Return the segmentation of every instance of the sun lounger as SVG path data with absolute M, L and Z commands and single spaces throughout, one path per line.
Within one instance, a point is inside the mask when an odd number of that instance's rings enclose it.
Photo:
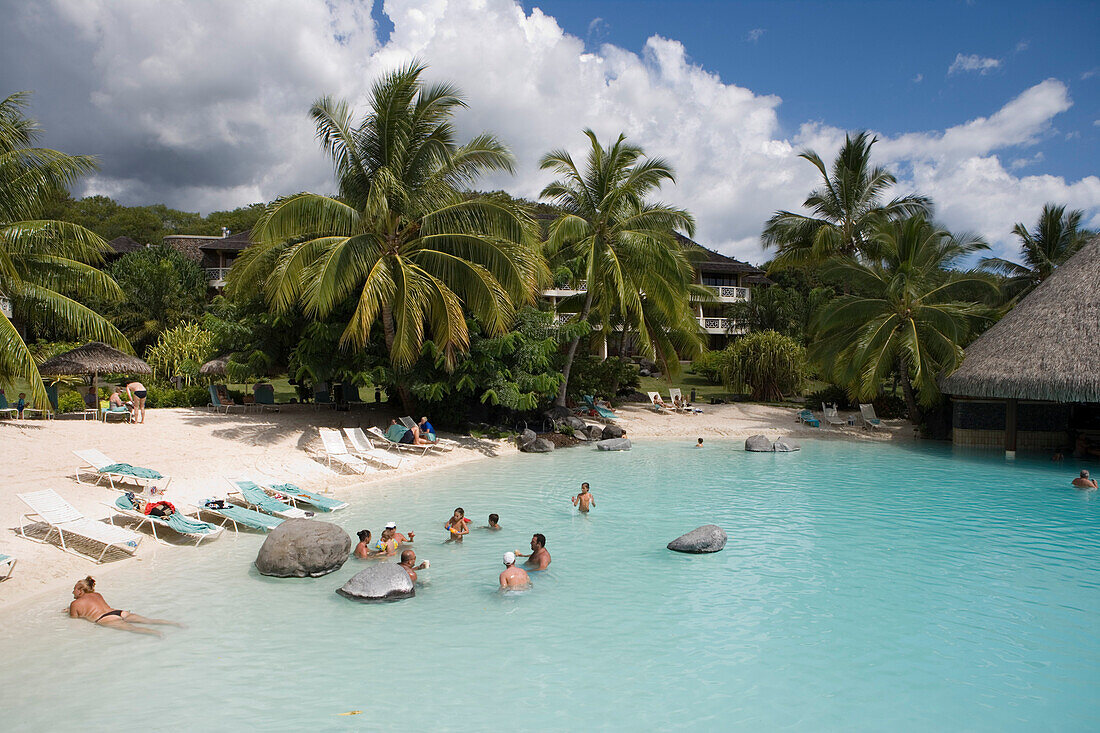
M 420 433 L 421 439 L 426 441 L 431 448 L 444 452 L 448 452 L 454 449 L 458 444 L 457 442 L 439 438 L 433 434 L 428 434 Z M 409 416 L 398 418 L 401 425 L 407 429 L 419 428 L 419 425 Z
M 0 418 L 16 418 L 18 415 L 18 411 L 16 408 L 9 406 L 5 395 L 1 389 L 0 392 Z
M 349 453 L 339 431 L 333 429 L 319 428 L 319 432 L 327 458 L 326 464 L 331 468 L 334 461 L 345 469 L 360 474 L 372 472 L 376 469 L 369 465 L 360 458 Z
M 132 482 L 143 490 L 153 486 L 163 493 L 172 479 L 152 469 L 137 467 L 124 463 L 120 463 L 113 461 L 100 451 L 96 449 L 87 449 L 72 452 L 79 458 L 84 461 L 86 465 L 79 466 L 76 471 L 77 482 L 81 483 L 81 474 L 94 473 L 97 477 L 97 484 L 105 477 L 108 481 L 110 489 L 123 491 L 114 483 L 127 481 Z
M 814 427 L 819 427 L 820 425 L 818 418 L 814 417 L 811 411 L 807 409 L 803 409 L 797 415 L 797 421 Z
M 378 428 L 373 426 L 366 429 L 366 432 L 374 439 L 375 443 L 394 450 L 417 453 L 424 456 L 430 449 L 430 445 L 417 445 L 409 443 L 400 443 L 392 440 L 382 431 Z
M 178 511 L 166 519 L 153 515 L 147 515 L 137 509 L 125 494 L 117 498 L 114 504 L 104 504 L 109 508 L 122 515 L 139 521 L 139 529 L 142 524 L 148 524 L 151 530 L 155 541 L 162 544 L 169 544 L 157 536 L 157 527 L 168 528 L 180 535 L 186 536 L 196 540 L 196 546 L 206 539 L 220 536 L 224 531 L 223 527 L 204 522 L 185 516 Z M 111 524 L 115 523 L 111 517 Z
M 241 526 L 264 532 L 268 532 L 281 524 L 284 519 L 243 507 L 228 503 L 221 508 L 202 506 L 197 509 L 197 513 L 205 513 L 219 517 L 223 528 L 227 522 L 231 524 L 234 531 L 238 533 Z
M 388 452 L 373 445 L 359 426 L 355 428 L 344 428 L 344 432 L 351 446 L 354 453 L 360 457 L 392 469 L 399 468 L 404 459 L 400 456 Z
M 860 411 L 864 427 L 872 431 L 883 427 L 882 421 L 877 416 L 873 404 L 860 404 Z
M 688 402 L 683 396 L 680 388 L 669 388 L 670 400 L 671 408 L 677 411 L 688 414 L 702 414 L 702 410 L 688 404 Z M 680 407 L 676 407 L 678 400 Z
M 14 556 L 4 554 L 0 554 L 0 568 L 7 567 L 7 573 L 2 577 L 0 577 L 0 581 L 6 580 L 10 578 L 16 564 L 17 560 Z
M 592 395 L 583 395 L 582 399 L 587 409 L 597 416 L 606 420 L 616 420 L 618 416 L 613 411 L 596 404 Z
M 235 407 L 240 407 L 243 411 L 247 411 L 247 406 L 234 404 L 223 403 L 219 396 L 215 385 L 209 385 L 209 391 L 210 401 L 207 406 L 208 410 L 220 411 L 224 414 L 228 414 L 229 410 Z
M 261 485 L 261 488 L 276 498 L 288 501 L 293 505 L 305 504 L 324 512 L 336 511 L 347 508 L 350 504 L 332 498 L 323 496 L 301 489 L 293 483 Z
M 284 519 L 311 518 L 315 513 L 294 507 L 269 495 L 264 489 L 253 481 L 242 479 L 227 479 L 233 489 L 230 493 L 229 497 L 238 497 L 248 508 L 258 510 Z
M 279 412 L 280 408 L 274 404 L 274 392 L 273 387 L 269 384 L 256 384 L 253 388 L 255 403 L 262 411 L 273 412 Z
M 846 425 L 846 421 L 839 416 L 837 407 L 835 405 L 829 406 L 822 402 L 823 417 L 827 425 L 839 427 Z
M 656 412 L 661 413 L 667 413 L 671 411 L 671 409 L 663 400 L 658 392 L 647 392 L 651 408 Z
M 85 517 L 55 492 L 48 490 L 16 495 L 33 510 L 21 516 L 20 533 L 24 538 L 45 544 L 56 531 L 63 550 L 92 560 L 101 564 L 105 555 L 113 547 L 131 555 L 136 551 L 143 537 L 140 533 Z M 51 527 L 42 540 L 26 535 L 27 522 L 44 522 Z M 85 544 L 82 540 L 101 546 L 98 556 L 77 546 Z

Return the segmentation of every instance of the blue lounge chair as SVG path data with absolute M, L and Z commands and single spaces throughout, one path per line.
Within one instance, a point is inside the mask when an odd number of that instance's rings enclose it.
M 13 418 L 17 417 L 18 411 L 16 408 L 9 406 L 8 402 L 3 390 L 0 390 L 0 417 Z
M 268 384 L 256 384 L 253 388 L 256 404 L 264 411 L 275 412 L 279 412 L 279 407 L 275 405 L 274 398 L 274 391 L 272 385 Z
M 283 483 L 281 484 L 271 484 L 263 487 L 267 492 L 272 492 L 280 497 L 284 497 L 294 505 L 306 504 L 324 512 L 336 511 L 347 508 L 350 504 L 332 498 L 323 496 L 301 489 L 294 484 Z
M 207 407 L 215 411 L 221 410 L 224 414 L 228 414 L 229 410 L 234 407 L 240 407 L 244 409 L 244 405 L 229 404 L 223 403 L 220 399 L 215 385 L 210 385 L 209 388 L 210 401 Z
M 113 505 L 106 505 L 124 516 L 138 520 L 138 528 L 143 524 L 148 524 L 152 532 L 155 541 L 162 544 L 169 544 L 157 536 L 157 526 L 166 527 L 181 535 L 196 539 L 196 546 L 205 539 L 220 536 L 224 531 L 223 527 L 193 519 L 177 512 L 166 518 L 145 514 L 138 509 L 127 495 L 123 494 L 117 498 Z M 114 524 L 113 515 L 109 520 Z
M 614 412 L 596 404 L 592 395 L 583 395 L 583 401 L 588 409 L 596 413 L 599 417 L 610 420 L 616 420 L 617 416 Z
M 804 409 L 798 413 L 797 418 L 799 422 L 807 424 L 813 427 L 820 427 L 820 422 L 809 409 Z
M 226 504 L 222 507 L 218 508 L 205 505 L 199 508 L 199 512 L 204 512 L 220 517 L 222 526 L 228 522 L 232 524 L 234 532 L 238 532 L 241 526 L 264 532 L 268 532 L 281 524 L 284 519 L 231 504 Z

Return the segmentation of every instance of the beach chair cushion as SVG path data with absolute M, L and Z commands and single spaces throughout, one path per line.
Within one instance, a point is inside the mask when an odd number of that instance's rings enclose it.
M 323 511 L 333 511 L 346 508 L 349 504 L 329 497 L 326 497 L 307 491 L 301 489 L 295 485 L 288 483 L 273 484 L 269 487 L 277 492 L 284 494 L 294 499 L 311 505 Z
M 163 475 L 155 470 L 141 467 L 137 467 L 124 463 L 115 463 L 95 469 L 100 473 L 129 476 L 130 477 L 146 479 L 164 479 Z
M 258 530 L 268 531 L 280 525 L 284 519 L 242 507 L 228 504 L 221 508 L 214 508 L 206 507 L 205 510 L 225 517 L 236 523 Z

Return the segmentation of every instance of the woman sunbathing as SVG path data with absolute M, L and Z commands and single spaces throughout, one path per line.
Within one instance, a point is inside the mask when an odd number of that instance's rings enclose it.
M 127 611 L 113 609 L 100 594 L 94 591 L 95 579 L 89 576 L 75 583 L 73 591 L 74 601 L 70 604 L 69 611 L 70 618 L 83 618 L 96 624 L 133 632 L 158 636 L 162 636 L 161 632 L 136 626 L 133 624 L 145 624 L 183 626 L 179 623 L 158 619 L 149 619 Z

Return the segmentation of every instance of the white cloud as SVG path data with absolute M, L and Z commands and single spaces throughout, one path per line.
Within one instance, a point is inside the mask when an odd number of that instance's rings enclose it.
M 986 57 L 982 57 L 976 54 L 966 55 L 958 53 L 955 59 L 949 67 L 948 71 L 948 75 L 952 75 L 963 72 L 977 72 L 981 75 L 985 75 L 1001 66 L 1002 62 L 1000 59 Z
M 1015 52 L 1018 53 L 1025 51 L 1029 48 L 1029 41 L 1025 40 L 1021 40 L 1016 44 L 1015 48 Z
M 386 0 L 385 10 L 395 26 L 386 45 L 378 43 L 368 9 L 357 2 L 198 2 L 150 6 L 138 0 L 90 0 L 78 5 L 55 2 L 19 5 L 0 31 L 0 87 L 38 89 L 32 108 L 50 134 L 44 142 L 67 151 L 99 153 L 104 165 L 89 187 L 129 203 L 158 203 L 200 212 L 228 208 L 300 190 L 332 191 L 331 167 L 316 144 L 306 112 L 313 99 L 328 92 L 361 103 L 377 75 L 417 55 L 430 63 L 428 78 L 451 80 L 466 92 L 469 105 L 456 119 L 462 137 L 489 129 L 510 145 L 517 158 L 516 176 L 494 176 L 481 184 L 534 198 L 549 179 L 536 165 L 540 156 L 556 146 L 584 155 L 583 127 L 593 127 L 605 142 L 622 131 L 652 154 L 667 158 L 677 170 L 677 186 L 665 188 L 661 197 L 696 214 L 699 242 L 754 262 L 765 260 L 758 238 L 764 222 L 777 209 L 795 210 L 817 182 L 815 170 L 796 154 L 808 146 L 829 161 L 843 141 L 844 131 L 822 122 L 805 122 L 793 136 L 785 134 L 777 117 L 780 97 L 756 93 L 689 62 L 687 49 L 677 40 L 653 35 L 637 53 L 607 43 L 592 51 L 537 8 L 526 14 L 513 0 Z M 1052 133 L 1052 119 L 1072 106 L 1065 84 L 1051 79 L 1027 89 L 1000 109 L 948 129 L 881 136 L 875 159 L 899 172 L 901 192 L 917 189 L 936 198 L 942 222 L 953 228 L 977 230 L 992 240 L 1009 243 L 1012 223 L 1033 220 L 1048 199 L 1100 214 L 1100 178 L 1072 182 L 1046 175 L 1019 177 L 1007 161 L 1027 158 L 1028 149 Z M 29 67 L 16 61 L 31 53 L 42 62 Z M 162 28 L 173 28 L 172 43 L 163 42 Z
M 1041 151 L 1032 156 L 1027 158 L 1019 158 L 1012 160 L 1010 167 L 1014 170 L 1018 170 L 1041 162 L 1046 158 Z
M 915 77 L 913 77 L 911 81 L 914 83 L 920 83 L 922 82 L 924 78 L 922 73 L 918 73 Z
M 1100 74 L 1100 68 L 1093 68 L 1081 74 L 1081 80 L 1086 80 L 1094 77 Z
M 746 36 L 747 41 L 755 43 L 766 33 L 766 29 L 762 28 L 754 28 L 749 31 Z

